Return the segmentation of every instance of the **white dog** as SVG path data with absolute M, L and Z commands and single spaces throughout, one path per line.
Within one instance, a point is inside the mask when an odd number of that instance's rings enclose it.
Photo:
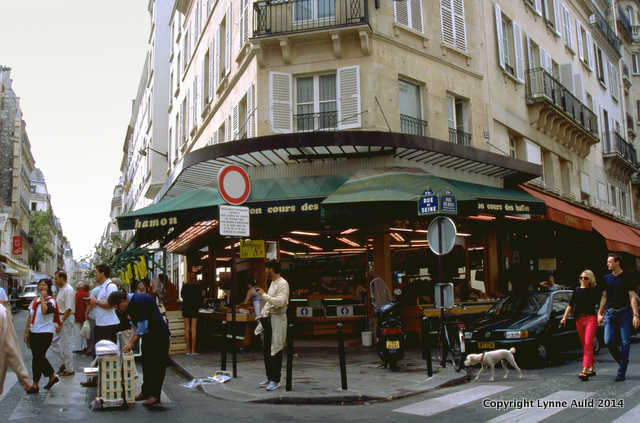
M 468 367 L 478 364 L 482 365 L 480 370 L 474 380 L 474 381 L 478 379 L 485 368 L 490 366 L 491 370 L 491 376 L 490 381 L 494 381 L 495 377 L 495 365 L 500 362 L 505 370 L 505 374 L 504 379 L 507 379 L 509 371 L 508 369 L 507 362 L 519 372 L 519 377 L 522 378 L 523 374 L 521 370 L 515 362 L 514 355 L 516 353 L 516 349 L 512 347 L 509 350 L 503 349 L 485 352 L 481 354 L 468 354 L 465 360 L 464 365 Z

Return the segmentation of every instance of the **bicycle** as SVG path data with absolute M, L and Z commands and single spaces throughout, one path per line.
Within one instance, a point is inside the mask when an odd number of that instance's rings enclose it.
M 431 343 L 431 351 L 435 350 L 435 357 L 442 367 L 446 367 L 447 359 L 450 353 L 451 358 L 451 362 L 457 372 L 461 370 L 463 366 L 465 351 L 464 330 L 465 326 L 463 322 L 454 318 L 450 318 L 445 315 L 444 319 L 438 317 L 438 328 L 434 330 L 433 326 L 435 322 L 434 318 L 428 319 L 428 323 L 431 327 L 429 333 L 433 340 L 433 335 L 436 333 L 435 342 Z

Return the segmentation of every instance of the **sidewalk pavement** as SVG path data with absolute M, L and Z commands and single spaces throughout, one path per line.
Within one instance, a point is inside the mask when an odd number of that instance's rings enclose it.
M 337 349 L 307 349 L 296 351 L 293 362 L 293 389 L 290 393 L 285 390 L 286 374 L 286 351 L 283 358 L 282 387 L 273 392 L 268 392 L 263 388 L 258 388 L 258 383 L 265 379 L 265 368 L 261 353 L 249 352 L 239 352 L 237 361 L 238 377 L 223 384 L 207 385 L 199 386 L 202 391 L 215 398 L 239 402 L 269 403 L 276 404 L 335 404 L 390 401 L 430 391 L 441 387 L 464 383 L 469 380 L 466 371 L 456 372 L 449 363 L 443 370 L 438 363 L 433 363 L 433 377 L 427 377 L 426 364 L 418 350 L 407 351 L 396 372 L 380 367 L 381 362 L 373 348 L 360 348 L 347 350 L 346 355 L 348 390 L 342 390 Z M 220 352 L 211 352 L 193 358 L 182 355 L 171 356 L 171 360 L 176 369 L 190 379 L 213 376 L 216 370 L 220 370 Z M 232 371 L 231 354 L 227 354 L 227 371 Z

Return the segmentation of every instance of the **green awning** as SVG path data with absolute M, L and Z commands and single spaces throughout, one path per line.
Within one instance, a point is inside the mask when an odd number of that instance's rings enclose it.
M 459 214 L 473 214 L 477 212 L 495 214 L 544 214 L 544 202 L 522 191 L 488 186 L 438 177 L 427 174 L 404 172 L 389 172 L 367 176 L 355 176 L 350 179 L 322 202 L 322 206 L 345 205 L 365 205 L 369 203 L 405 203 L 413 208 L 426 190 L 431 190 L 436 194 L 442 193 L 446 189 L 451 189 L 459 205 Z
M 119 230 L 142 229 L 159 229 L 187 225 L 202 220 L 208 220 L 217 218 L 218 214 L 217 206 L 225 204 L 217 189 L 212 187 L 205 187 L 162 200 L 156 204 L 125 214 L 117 218 Z M 258 210 L 265 209 L 263 214 L 279 214 L 298 211 L 303 207 L 306 199 L 318 199 L 317 203 L 333 192 L 349 179 L 350 175 L 331 175 L 294 178 L 277 178 L 252 181 L 252 191 L 246 205 Z M 310 211 L 320 211 L 314 208 Z M 281 206 L 275 208 L 269 206 Z

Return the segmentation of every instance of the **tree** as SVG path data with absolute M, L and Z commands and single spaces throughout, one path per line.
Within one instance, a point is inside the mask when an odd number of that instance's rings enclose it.
M 107 264 L 111 269 L 112 275 L 116 275 L 120 271 L 122 266 L 119 262 L 119 254 L 117 254 L 124 242 L 122 238 L 116 236 L 104 242 L 99 243 L 94 246 L 94 251 L 81 259 L 81 261 L 86 262 L 89 266 L 89 271 L 86 276 L 89 280 L 95 277 L 95 266 L 99 264 Z
M 33 240 L 29 256 L 29 263 L 32 268 L 39 270 L 40 264 L 43 261 L 54 256 L 54 252 L 49 247 L 52 240 L 52 233 L 54 229 L 52 222 L 53 217 L 51 211 L 32 211 L 30 218 L 30 224 L 29 235 Z

